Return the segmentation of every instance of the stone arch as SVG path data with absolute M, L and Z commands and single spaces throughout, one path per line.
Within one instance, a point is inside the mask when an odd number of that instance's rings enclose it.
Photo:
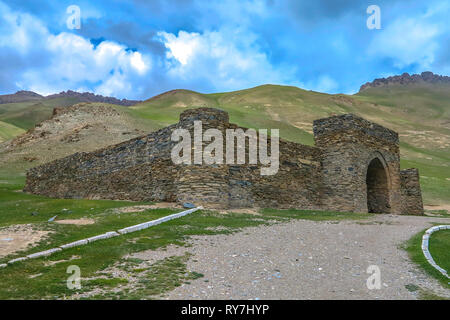
M 383 155 L 379 152 L 374 152 L 367 163 L 367 167 L 365 179 L 366 184 L 367 206 L 368 212 L 377 213 L 389 213 L 391 208 L 390 203 L 390 197 L 391 181 L 388 167 Z

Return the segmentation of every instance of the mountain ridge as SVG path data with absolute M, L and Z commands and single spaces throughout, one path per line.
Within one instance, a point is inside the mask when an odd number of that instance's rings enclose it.
M 12 94 L 6 94 L 0 95 L 0 104 L 36 101 L 53 99 L 58 98 L 76 98 L 78 103 L 84 102 L 91 103 L 99 102 L 124 106 L 133 106 L 140 103 L 145 103 L 165 97 L 181 93 L 205 95 L 213 95 L 230 93 L 278 85 L 264 84 L 252 88 L 220 93 L 219 92 L 206 94 L 187 89 L 174 89 L 163 92 L 150 97 L 144 100 L 140 100 L 118 99 L 114 97 L 99 95 L 89 92 L 79 92 L 71 90 L 62 91 L 58 93 L 45 96 L 39 94 L 32 91 L 20 90 Z M 393 85 L 400 85 L 421 84 L 425 83 L 434 84 L 450 84 L 450 76 L 439 75 L 429 71 L 425 71 L 419 74 L 413 74 L 405 73 L 384 78 L 377 78 L 360 86 L 359 93 L 371 88 L 383 87 Z M 296 88 L 307 91 L 301 88 L 295 87 Z
M 378 78 L 370 82 L 363 84 L 360 88 L 359 92 L 372 88 L 393 85 L 405 85 L 426 83 L 433 84 L 450 84 L 450 77 L 441 75 L 435 74 L 429 71 L 426 71 L 419 74 L 414 74 L 404 73 L 401 75 L 392 76 L 385 78 Z
M 43 96 L 32 91 L 20 90 L 13 94 L 0 95 L 0 104 L 15 103 L 35 101 L 38 102 L 44 100 L 48 100 L 58 98 L 74 98 L 78 100 L 78 102 L 84 102 L 93 103 L 95 102 L 106 103 L 124 106 L 132 106 L 142 101 L 138 100 L 118 99 L 117 98 L 99 95 L 94 94 L 89 92 L 80 92 L 69 90 L 60 92 L 60 93 Z

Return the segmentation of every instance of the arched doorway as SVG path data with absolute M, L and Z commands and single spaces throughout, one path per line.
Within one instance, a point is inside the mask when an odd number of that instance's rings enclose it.
M 366 179 L 367 189 L 367 204 L 368 212 L 375 213 L 390 213 L 389 196 L 389 192 L 387 171 L 383 164 L 379 158 L 374 158 L 369 164 L 367 171 Z

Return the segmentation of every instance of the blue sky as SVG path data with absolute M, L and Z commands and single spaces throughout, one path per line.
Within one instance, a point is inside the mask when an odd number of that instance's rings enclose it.
M 120 98 L 145 99 L 168 90 L 182 88 L 206 93 L 238 90 L 268 83 L 299 86 L 306 89 L 330 93 L 356 93 L 361 85 L 374 79 L 403 73 L 417 73 L 427 71 L 450 76 L 450 1 L 412 1 L 390 0 L 357 1 L 345 0 L 323 1 L 283 0 L 233 0 L 211 1 L 202 0 L 66 1 L 18 1 L 0 0 L 0 93 L 10 93 L 19 90 L 30 90 L 43 94 L 49 94 L 66 90 L 87 91 Z M 367 28 L 366 21 L 370 15 L 366 12 L 368 5 L 378 5 L 381 11 L 381 30 Z M 81 11 L 81 28 L 72 30 L 67 27 L 69 5 L 77 5 Z

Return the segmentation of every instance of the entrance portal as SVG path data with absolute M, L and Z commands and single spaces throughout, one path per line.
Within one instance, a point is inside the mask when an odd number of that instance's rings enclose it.
M 368 212 L 373 213 L 390 213 L 389 197 L 388 180 L 386 170 L 379 158 L 374 158 L 370 163 L 368 167 L 366 179 L 367 189 L 367 202 Z

